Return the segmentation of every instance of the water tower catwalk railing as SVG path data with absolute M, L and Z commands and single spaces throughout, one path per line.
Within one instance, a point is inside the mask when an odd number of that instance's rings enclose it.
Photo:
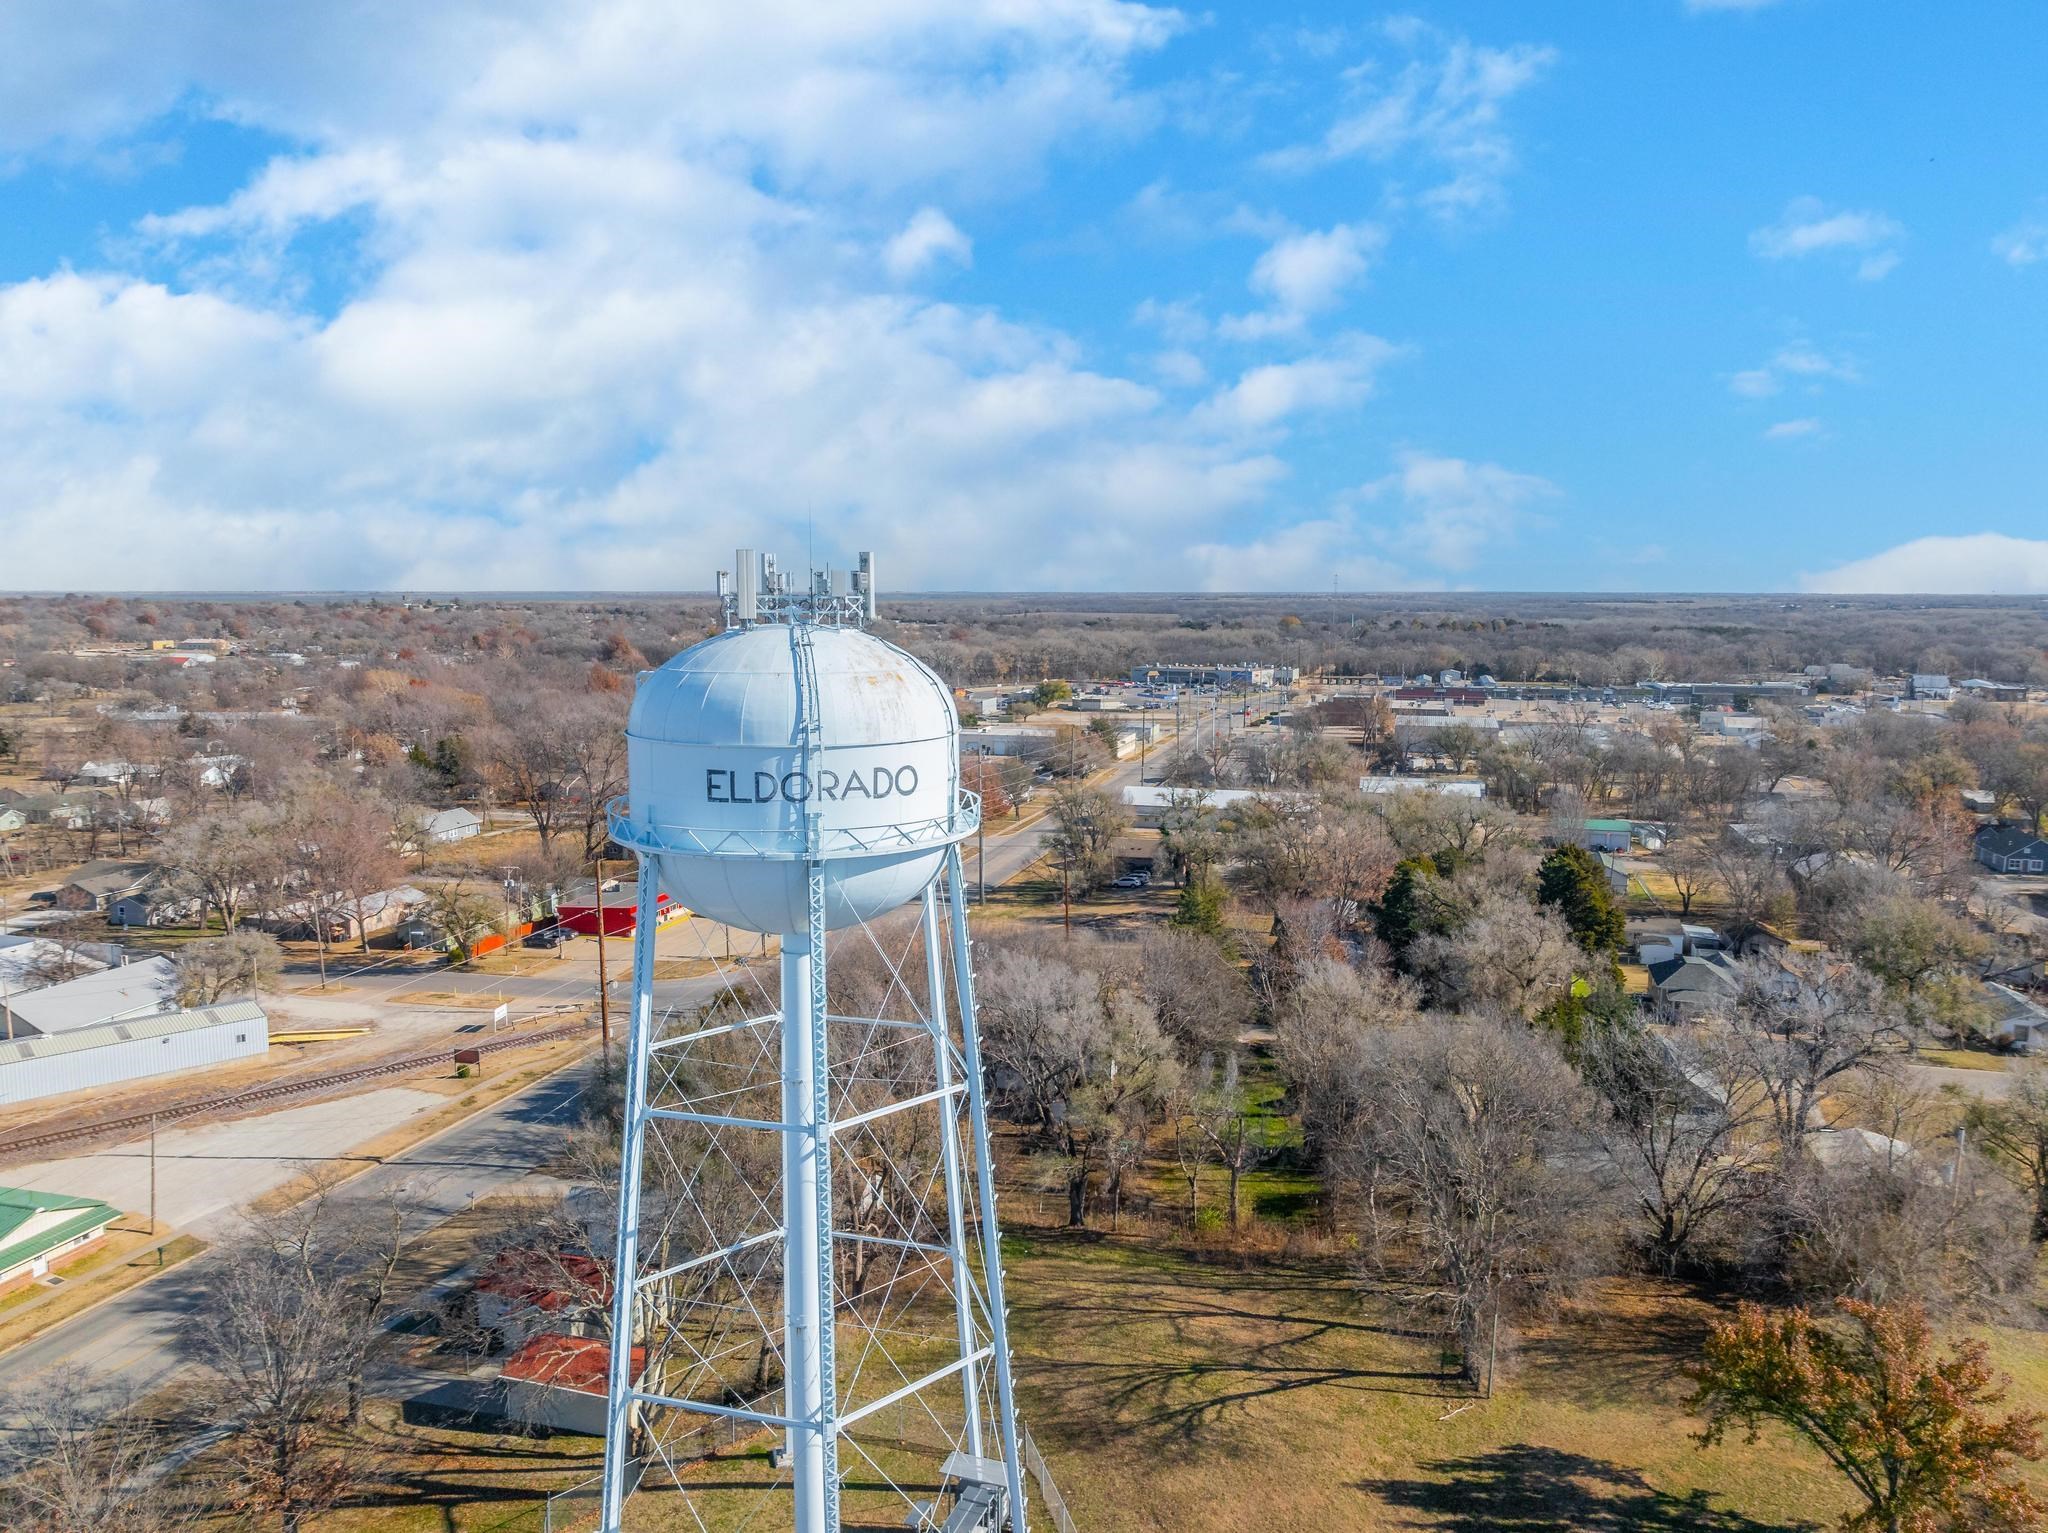
M 979 822 L 979 800 L 963 791 L 949 815 L 878 827 L 826 826 L 814 812 L 786 832 L 718 829 L 635 820 L 625 805 L 613 806 L 611 835 L 641 859 L 614 1273 L 635 1275 L 614 1290 L 602 1528 L 622 1531 L 629 1477 L 645 1492 L 665 1482 L 691 1520 L 665 1515 L 662 1526 L 784 1526 L 750 1461 L 746 1492 L 701 1462 L 687 1474 L 693 1428 L 709 1422 L 746 1423 L 782 1438 L 772 1461 L 798 1533 L 831 1533 L 845 1525 L 1026 1528 L 960 844 Z M 708 856 L 787 863 L 804 878 L 806 929 L 782 933 L 778 996 L 746 965 L 726 972 L 711 1008 L 657 1012 L 653 912 L 663 858 Z M 942 847 L 938 876 L 925 884 L 914 920 L 844 925 L 835 957 L 859 961 L 870 1005 L 830 1010 L 827 892 L 836 863 Z M 816 775 L 818 688 L 806 610 L 793 601 L 762 621 L 788 623 L 799 704 L 801 770 Z M 937 1456 L 863 1438 L 862 1423 L 901 1422 L 907 1409 L 952 1451 Z

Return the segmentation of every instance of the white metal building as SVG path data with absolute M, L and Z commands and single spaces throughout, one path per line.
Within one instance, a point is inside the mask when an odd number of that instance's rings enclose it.
M 110 967 L 49 986 L 0 998 L 0 1022 L 4 1022 L 9 1037 L 19 1037 L 22 1033 L 57 1034 L 166 1011 L 175 1011 L 176 967 L 171 958 L 156 956 L 134 963 Z
M 68 1092 L 262 1055 L 269 1046 L 269 1022 L 261 1006 L 251 1000 L 191 1010 L 166 1012 L 130 1021 L 116 1022 L 0 1044 L 0 1105 L 9 1105 Z
M 1359 779 L 1359 789 L 1362 794 L 1372 796 L 1410 791 L 1420 791 L 1446 796 L 1480 798 L 1485 797 L 1485 784 L 1480 781 L 1468 779 L 1437 778 L 1407 775 L 1365 776 Z

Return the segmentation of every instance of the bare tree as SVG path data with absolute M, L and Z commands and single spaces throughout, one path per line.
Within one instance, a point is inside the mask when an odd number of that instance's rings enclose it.
M 372 1473 L 366 1454 L 346 1438 L 359 1410 L 367 1361 L 387 1332 L 397 1267 L 406 1245 L 410 1198 L 396 1191 L 374 1199 L 323 1185 L 305 1202 L 276 1215 L 256 1217 L 224 1251 L 209 1303 L 184 1335 L 217 1420 L 236 1427 L 226 1446 L 236 1466 L 236 1503 L 275 1514 L 283 1533 L 295 1533 L 308 1517 L 341 1499 Z
M 1425 934 L 1414 943 L 1410 963 L 1440 1004 L 1459 1011 L 1495 1008 L 1526 1019 L 1565 993 L 1583 956 L 1560 915 L 1553 909 L 1534 906 L 1515 893 L 1489 889 L 1463 924 L 1450 932 Z
M 1377 1224 L 1392 1220 L 1397 1233 L 1372 1253 L 1376 1267 L 1455 1339 L 1467 1379 L 1479 1380 L 1501 1317 L 1569 1281 L 1594 1254 L 1599 1189 L 1584 1164 L 1591 1099 L 1549 1039 L 1516 1023 L 1478 1020 L 1391 1029 L 1374 1037 L 1358 1181 L 1372 1189 Z
M 1161 1027 L 1174 1042 L 1183 1059 L 1193 1059 L 1206 1051 L 1232 1048 L 1254 1012 L 1251 989 L 1241 968 L 1216 940 L 1205 935 L 1170 930 L 1148 932 L 1139 941 L 1139 971 L 1144 992 L 1152 1004 Z
M 1305 967 L 1274 1011 L 1278 1063 L 1291 1091 L 1309 1149 L 1325 1157 L 1345 1141 L 1358 1118 L 1366 1096 L 1372 1034 L 1413 1021 L 1418 999 L 1413 983 L 1377 967 L 1359 969 L 1335 960 L 1323 959 Z
M 1736 1089 L 1716 1034 L 1702 1029 L 1679 1029 L 1666 1034 L 1596 1028 L 1582 1041 L 1579 1058 L 1582 1075 L 1601 1096 L 1607 1109 L 1598 1121 L 1598 1137 L 1640 1219 L 1641 1242 L 1654 1268 L 1669 1276 L 1761 1199 L 1769 1185 L 1763 1175 L 1773 1151 L 1768 1138 L 1755 1132 L 1759 1114 L 1755 1098 Z
M 233 998 L 250 998 L 273 985 L 282 969 L 282 952 L 276 939 L 263 932 L 241 928 L 217 937 L 192 941 L 179 949 L 175 960 L 177 1001 L 185 1007 L 205 1007 Z
M 155 1420 L 140 1405 L 132 1391 L 69 1371 L 37 1376 L 10 1394 L 0 1411 L 14 1426 L 0 1441 L 0 1522 L 9 1528 L 48 1533 L 177 1533 L 198 1525 L 201 1509 L 194 1497 L 165 1482 L 158 1465 L 170 1448 Z
M 1725 1010 L 1727 1051 L 1724 1057 L 1732 1088 L 1753 1088 L 1765 1103 L 1781 1166 L 1789 1172 L 1802 1161 L 1808 1134 L 1820 1124 L 1821 1103 L 1835 1089 L 1861 1073 L 1884 1068 L 1888 1055 L 1905 1039 L 1899 1020 L 1876 981 L 1857 967 L 1820 956 L 1799 956 L 1780 961 L 1750 959 L 1738 964 L 1735 991 Z

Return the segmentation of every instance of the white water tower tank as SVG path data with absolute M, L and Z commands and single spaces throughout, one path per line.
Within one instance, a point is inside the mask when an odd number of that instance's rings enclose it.
M 728 925 L 771 934 L 807 929 L 805 848 L 827 861 L 826 924 L 834 929 L 873 917 L 917 896 L 939 869 L 946 844 L 965 833 L 959 787 L 957 714 L 947 684 L 909 653 L 853 626 L 804 625 L 818 690 L 816 754 L 807 772 L 798 697 L 799 629 L 788 623 L 764 622 L 732 627 L 685 650 L 641 678 L 628 723 L 629 812 L 624 837 L 652 857 L 663 890 L 677 903 Z M 806 815 L 818 815 L 815 840 L 807 838 Z

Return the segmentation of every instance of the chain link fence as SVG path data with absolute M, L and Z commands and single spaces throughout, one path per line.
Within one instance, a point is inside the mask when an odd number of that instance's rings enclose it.
M 598 1522 L 601 1512 L 602 1477 L 594 1477 L 546 1496 L 541 1504 L 527 1508 L 503 1522 L 491 1525 L 484 1533 L 585 1533 Z M 1029 1509 L 1032 1523 L 1044 1533 L 1078 1533 L 1065 1501 L 1034 1439 L 1027 1429 L 1021 1439 L 1023 1466 L 1034 1485 L 1037 1505 Z M 865 1426 L 870 1437 L 889 1437 L 904 1445 L 944 1453 L 954 1446 L 932 1422 L 903 1405 L 878 1414 L 884 1419 Z M 691 1434 L 692 1457 L 677 1460 L 677 1468 L 760 1434 L 763 1429 L 750 1423 L 720 1419 Z M 645 1465 L 635 1464 L 627 1472 L 636 1486 Z

